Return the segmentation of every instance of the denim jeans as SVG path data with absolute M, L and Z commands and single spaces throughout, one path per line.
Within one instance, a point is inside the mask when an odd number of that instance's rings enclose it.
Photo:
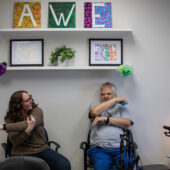
M 90 160 L 94 165 L 94 170 L 110 170 L 111 166 L 113 166 L 113 170 L 117 170 L 117 167 L 119 163 L 120 159 L 121 156 L 125 162 L 125 167 L 122 169 L 127 170 L 128 164 L 134 162 L 128 156 L 123 153 L 123 158 L 120 154 L 120 148 L 110 149 L 105 149 L 97 147 L 94 147 L 87 150 L 87 155 L 89 156 Z
M 39 153 L 30 155 L 29 156 L 37 157 L 43 159 L 49 166 L 51 170 L 71 170 L 71 166 L 69 160 L 65 157 L 59 153 L 51 149 L 47 149 Z

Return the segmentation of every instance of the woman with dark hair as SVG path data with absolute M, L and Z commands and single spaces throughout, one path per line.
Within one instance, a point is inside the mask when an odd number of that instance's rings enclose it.
M 57 152 L 56 152 L 49 148 L 48 144 L 47 143 L 44 131 L 44 124 L 43 113 L 41 109 L 35 104 L 33 99 L 31 95 L 26 91 L 17 91 L 12 94 L 12 95 L 9 102 L 9 106 L 8 111 L 5 117 L 5 120 L 6 124 L 2 125 L 0 125 L 0 130 L 6 130 L 6 131 L 11 142 L 13 146 L 11 153 L 11 155 L 26 155 L 31 156 L 38 157 L 46 161 L 49 166 L 51 170 L 70 170 L 71 168 L 70 163 L 67 158 Z

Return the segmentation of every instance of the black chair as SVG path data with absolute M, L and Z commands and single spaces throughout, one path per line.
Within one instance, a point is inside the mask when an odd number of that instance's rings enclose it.
M 7 141 L 8 142 L 4 143 L 1 144 L 3 148 L 5 151 L 5 158 L 12 156 L 11 155 L 12 144 L 7 136 Z M 57 151 L 58 151 L 58 150 L 60 147 L 60 145 L 54 141 L 49 141 L 47 132 L 45 128 L 44 127 L 44 131 L 46 138 L 47 142 L 50 148 L 51 146 L 52 148 L 52 144 L 54 146 L 54 150 Z
M 132 132 L 128 129 L 122 129 L 124 134 L 120 135 L 121 140 L 120 145 L 120 150 L 123 154 L 124 143 L 126 140 L 126 150 L 130 151 L 127 153 L 132 155 L 131 156 L 131 157 L 134 161 L 133 160 L 133 165 L 126 170 L 133 170 L 135 166 L 139 169 L 142 170 L 141 167 L 138 166 L 138 161 L 139 163 L 140 158 L 136 151 L 137 147 L 136 143 L 133 140 Z M 81 142 L 80 147 L 81 150 L 82 148 L 84 155 L 84 170 L 90 169 L 95 167 L 93 165 L 86 153 L 89 148 L 91 147 L 90 144 L 90 138 L 91 128 L 88 133 L 87 140 L 88 141 L 85 141 Z M 120 162 L 117 168 L 117 170 L 123 170 L 124 168 L 121 163 L 121 159 Z
M 155 164 L 151 165 L 145 165 L 140 169 L 143 170 L 169 170 L 169 169 L 166 165 L 160 164 Z
M 50 169 L 46 162 L 39 158 L 28 156 L 14 156 L 12 157 L 7 158 L 4 160 L 0 161 L 0 170 L 32 170 L 30 169 L 35 170 L 50 170 Z

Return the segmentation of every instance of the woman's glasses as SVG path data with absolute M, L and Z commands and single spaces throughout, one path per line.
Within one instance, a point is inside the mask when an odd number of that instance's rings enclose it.
M 29 100 L 33 100 L 33 99 L 31 94 L 28 99 L 22 102 L 25 103 L 31 101 Z

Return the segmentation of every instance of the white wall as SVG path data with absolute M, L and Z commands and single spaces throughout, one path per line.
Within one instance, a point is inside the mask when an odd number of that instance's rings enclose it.
M 83 154 L 79 147 L 80 142 L 86 139 L 89 122 L 87 117 L 89 104 L 98 97 L 98 89 L 101 83 L 109 80 L 117 85 L 118 94 L 126 97 L 129 101 L 129 106 L 135 123 L 134 128 L 134 137 L 139 147 L 138 151 L 142 158 L 143 164 L 160 163 L 170 164 L 166 156 L 170 151 L 170 139 L 164 136 L 162 126 L 163 124 L 170 125 L 170 90 L 169 86 L 170 82 L 169 70 L 170 56 L 169 52 L 170 46 L 169 39 L 170 41 L 170 0 L 164 0 L 112 0 L 113 27 L 129 27 L 133 29 L 133 34 L 119 35 L 112 34 L 112 38 L 124 38 L 124 63 L 134 66 L 133 76 L 127 78 L 123 78 L 115 71 L 22 71 L 10 71 L 0 79 L 0 122 L 3 123 L 3 118 L 7 109 L 10 96 L 12 92 L 21 89 L 27 90 L 32 93 L 39 106 L 43 108 L 45 119 L 45 125 L 48 131 L 50 139 L 58 141 L 62 145 L 60 152 L 69 158 L 71 162 L 73 170 L 83 170 Z M 12 27 L 13 14 L 12 13 L 13 5 L 11 0 L 0 0 L 0 27 Z M 84 0 L 77 0 L 77 27 L 83 27 L 83 4 Z M 47 2 L 42 1 L 43 18 L 42 27 L 47 27 Z M 7 138 L 5 132 L 0 132 L 0 144 Z M 6 54 L 2 47 L 3 35 L 0 40 L 0 54 Z M 77 53 L 81 53 L 82 44 L 78 43 L 76 47 Z M 0 147 L 0 158 L 4 158 L 4 152 Z M 0 56 L 0 60 L 10 61 L 5 56 Z M 107 34 L 97 38 L 107 38 L 111 35 Z M 46 49 L 46 55 L 50 54 L 50 49 Z M 84 41 L 82 45 L 87 45 L 88 51 L 88 42 Z M 86 61 L 81 58 L 80 64 Z M 86 37 L 83 33 L 82 39 Z M 63 40 L 61 35 L 60 40 Z M 6 49 L 10 48 L 7 45 Z

